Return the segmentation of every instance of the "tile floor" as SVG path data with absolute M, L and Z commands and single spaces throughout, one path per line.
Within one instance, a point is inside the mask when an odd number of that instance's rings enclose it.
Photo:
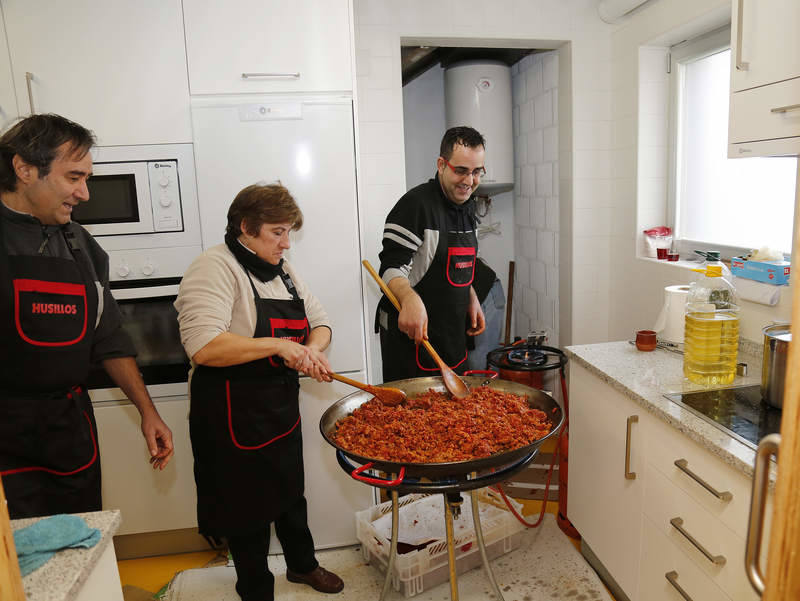
M 542 601 L 562 598 L 570 600 L 599 601 L 613 599 L 577 550 L 580 542 L 566 536 L 558 529 L 552 516 L 557 510 L 556 503 L 548 503 L 546 521 L 540 528 L 527 531 L 521 547 L 493 561 L 492 566 L 506 601 Z M 233 590 L 233 568 L 219 567 L 225 560 L 214 551 L 118 561 L 126 601 L 145 601 L 150 593 L 162 592 L 164 601 L 239 601 Z M 359 546 L 342 549 L 318 552 L 322 564 L 340 574 L 348 584 L 343 592 L 336 596 L 318 594 L 307 587 L 288 583 L 282 575 L 283 564 L 281 556 L 270 557 L 270 566 L 276 574 L 276 598 L 297 601 L 320 599 L 379 600 L 384 575 L 364 562 Z M 461 601 L 469 601 L 489 598 L 489 585 L 483 570 L 478 568 L 458 578 Z M 450 600 L 449 586 L 446 582 L 414 597 L 418 601 Z M 523 513 L 530 520 L 535 520 L 542 505 L 538 501 L 523 501 Z M 392 591 L 388 599 L 399 600 L 404 598 L 400 592 Z M 211 595 L 195 593 L 199 585 Z M 194 570 L 211 565 L 216 567 L 206 570 Z

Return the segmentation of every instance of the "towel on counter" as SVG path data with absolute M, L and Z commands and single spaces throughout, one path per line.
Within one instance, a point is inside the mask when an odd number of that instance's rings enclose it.
M 101 540 L 101 532 L 97 529 L 88 527 L 84 519 L 75 515 L 59 514 L 42 519 L 31 525 L 13 532 L 13 536 L 21 572 L 23 577 L 46 563 L 57 551 L 68 548 L 91 548 Z

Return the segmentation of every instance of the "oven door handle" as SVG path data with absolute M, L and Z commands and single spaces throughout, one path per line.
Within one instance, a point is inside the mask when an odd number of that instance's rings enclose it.
M 177 296 L 179 288 L 179 284 L 169 284 L 160 286 L 129 288 L 112 289 L 112 295 L 117 300 L 123 300 L 147 298 L 155 298 L 160 297 Z

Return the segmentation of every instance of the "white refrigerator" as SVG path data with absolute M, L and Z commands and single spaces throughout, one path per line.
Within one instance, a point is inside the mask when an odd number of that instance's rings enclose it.
M 352 99 L 348 96 L 256 96 L 192 97 L 192 121 L 203 247 L 207 248 L 223 242 L 228 207 L 239 190 L 252 183 L 281 181 L 295 197 L 305 217 L 302 229 L 292 234 L 292 248 L 285 254 L 326 308 L 334 330 L 328 356 L 334 370 L 364 382 L 366 375 L 366 363 L 356 187 Z M 310 527 L 318 549 L 357 543 L 354 513 L 373 504 L 373 489 L 346 476 L 336 461 L 334 448 L 326 443 L 319 432 L 319 419 L 327 406 L 356 389 L 338 383 L 321 384 L 307 378 L 301 378 L 301 403 L 306 483 Z M 273 537 L 272 550 L 280 549 Z

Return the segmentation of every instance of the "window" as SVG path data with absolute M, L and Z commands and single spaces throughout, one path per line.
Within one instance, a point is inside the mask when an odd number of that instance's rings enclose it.
M 728 114 L 730 85 L 730 30 L 726 28 L 698 39 L 674 46 L 671 50 L 671 129 L 674 153 L 671 167 L 670 208 L 676 244 L 682 257 L 690 257 L 694 249 L 719 249 L 725 257 L 766 246 L 791 254 L 797 161 L 794 157 L 727 159 Z

